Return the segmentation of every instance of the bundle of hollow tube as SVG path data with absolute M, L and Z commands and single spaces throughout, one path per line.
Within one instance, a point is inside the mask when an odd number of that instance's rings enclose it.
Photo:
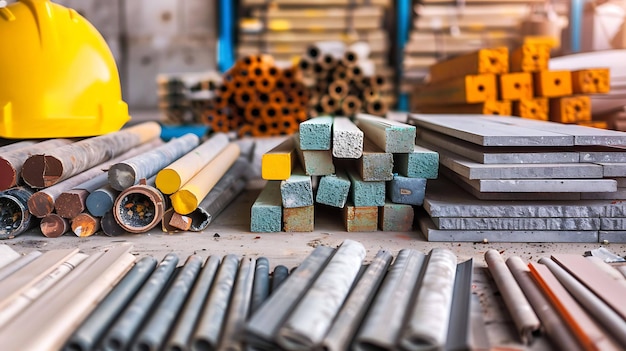
M 77 141 L 66 139 L 54 139 L 43 141 L 21 141 L 0 148 L 0 239 L 9 239 L 19 235 L 38 224 L 42 234 L 48 237 L 57 237 L 71 231 L 79 237 L 86 237 L 101 231 L 108 236 L 146 232 L 160 224 L 165 232 L 204 230 L 215 218 L 244 188 L 249 176 L 251 164 L 249 158 L 253 145 L 251 139 L 232 142 L 225 133 L 215 133 L 204 141 L 192 132 L 166 142 L 159 138 L 162 129 L 157 122 L 145 122 L 116 132 Z
M 331 42 L 320 42 L 309 47 L 300 60 L 298 66 L 302 72 L 303 80 L 310 90 L 309 109 L 310 116 L 328 115 L 353 116 L 357 113 L 364 112 L 383 117 L 388 111 L 388 105 L 382 94 L 388 85 L 384 76 L 375 74 L 375 65 L 369 58 L 370 47 L 366 42 L 358 42 L 346 47 L 345 43 L 337 41 Z
M 246 57 L 237 61 L 230 70 L 224 74 L 222 84 L 216 91 L 215 97 L 205 102 L 200 115 L 202 122 L 211 126 L 212 130 L 223 132 L 236 131 L 239 136 L 268 136 L 293 134 L 298 128 L 298 124 L 308 118 L 306 108 L 308 101 L 308 91 L 300 80 L 298 67 L 279 68 L 270 55 L 257 55 Z

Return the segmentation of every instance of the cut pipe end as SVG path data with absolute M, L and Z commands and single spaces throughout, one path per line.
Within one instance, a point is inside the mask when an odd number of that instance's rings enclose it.
M 175 170 L 171 169 L 162 169 L 157 175 L 155 180 L 155 184 L 158 189 L 165 194 L 172 194 L 179 190 L 182 181 L 180 175 Z

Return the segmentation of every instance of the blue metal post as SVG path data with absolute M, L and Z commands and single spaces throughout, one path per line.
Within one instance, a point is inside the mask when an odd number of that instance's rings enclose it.
M 404 50 L 409 37 L 410 20 L 412 19 L 411 12 L 411 0 L 396 0 L 396 22 L 397 28 L 396 32 L 397 50 L 395 57 L 396 61 L 396 71 L 400 82 L 402 81 L 403 69 L 403 64 L 402 66 Z M 398 96 L 398 110 L 403 111 L 409 111 L 409 98 L 407 93 L 400 92 Z
M 585 0 L 571 0 L 570 19 L 570 27 L 571 49 L 572 53 L 581 52 L 581 44 L 582 22 L 584 7 Z
M 234 40 L 233 31 L 236 20 L 234 5 L 235 1 L 229 0 L 219 0 L 219 25 L 218 32 L 217 55 L 217 62 L 219 72 L 226 72 L 235 62 L 234 53 Z

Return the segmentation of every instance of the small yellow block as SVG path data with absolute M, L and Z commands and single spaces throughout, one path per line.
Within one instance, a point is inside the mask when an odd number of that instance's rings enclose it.
M 429 71 L 430 82 L 437 82 L 468 75 L 485 74 L 489 73 L 496 74 L 500 74 L 508 72 L 509 68 L 509 52 L 507 47 L 499 47 L 495 48 L 481 49 L 471 53 L 454 57 L 450 59 L 431 65 Z
M 591 99 L 587 96 L 572 96 L 570 97 L 565 97 L 550 99 L 549 115 L 551 121 L 561 123 L 572 124 L 584 121 L 591 121 Z
M 574 94 L 585 94 L 608 93 L 610 90 L 610 71 L 607 67 L 603 69 L 589 69 L 574 71 L 571 72 L 572 78 L 572 86 Z
M 534 91 L 536 97 L 546 97 L 550 98 L 567 96 L 572 95 L 572 90 L 571 71 L 542 71 L 533 73 Z
M 510 54 L 510 72 L 535 72 L 547 70 L 550 57 L 550 45 L 537 43 L 538 44 L 533 44 L 527 43 L 516 49 Z
M 480 103 L 474 104 L 461 104 L 439 105 L 427 105 L 416 108 L 417 111 L 423 113 L 431 113 L 448 114 L 452 113 L 459 114 L 477 114 L 492 115 L 511 116 L 512 112 L 511 106 L 511 102 L 507 101 L 502 101 L 491 100 Z
M 518 101 L 513 102 L 512 108 L 513 116 L 516 116 L 524 118 L 547 121 L 549 117 L 549 106 L 547 98 L 537 98 L 533 99 L 526 99 Z
M 428 84 L 419 88 L 413 95 L 413 100 L 418 106 L 423 105 L 433 105 L 452 104 L 475 103 L 483 102 L 489 100 L 497 100 L 496 78 L 494 74 L 482 74 L 480 75 L 468 75 L 464 77 L 455 78 L 445 81 Z
M 499 100 L 506 100 L 515 101 L 525 99 L 533 99 L 533 83 L 531 74 L 527 72 L 518 72 L 516 73 L 511 73 L 503 74 L 498 77 L 499 87 Z
M 264 180 L 286 180 L 291 176 L 291 172 L 295 164 L 296 150 L 293 142 L 293 138 L 289 137 L 283 142 L 264 154 L 261 161 L 261 175 Z

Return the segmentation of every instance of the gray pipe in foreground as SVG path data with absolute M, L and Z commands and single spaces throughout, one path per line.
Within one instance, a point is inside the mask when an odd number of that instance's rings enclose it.
M 279 328 L 293 310 L 307 290 L 311 286 L 335 251 L 334 249 L 326 246 L 318 246 L 313 251 L 277 290 L 272 293 L 270 297 L 250 319 L 247 324 L 245 335 L 248 344 L 259 349 L 273 350 L 277 350 L 276 339 L 275 339 Z
M 424 273 L 419 288 L 415 302 L 400 340 L 400 346 L 405 350 L 442 350 L 445 346 L 448 329 L 457 264 L 456 255 L 447 249 L 435 248 L 430 251 Z
M 152 312 L 151 310 L 173 273 L 178 262 L 178 257 L 172 253 L 168 253 L 158 265 L 156 269 L 150 276 L 133 299 L 113 325 L 105 337 L 103 343 L 104 350 L 126 350 L 147 316 Z
M 277 265 L 274 269 L 272 274 L 271 285 L 271 294 L 278 290 L 278 289 L 284 281 L 288 278 L 289 274 L 289 270 L 286 266 L 282 265 Z
M 220 263 L 220 259 L 216 256 L 210 256 L 205 263 L 203 268 L 184 307 L 180 317 L 173 330 L 166 345 L 165 350 L 174 351 L 181 351 L 188 350 L 191 336 L 205 301 L 212 285 Z
M 235 285 L 233 291 L 232 296 L 223 330 L 219 348 L 220 350 L 239 351 L 244 351 L 242 333 L 249 314 L 255 273 L 255 260 L 252 258 L 243 258 L 241 262 Z
M 404 320 L 410 308 L 410 304 L 425 260 L 425 254 L 409 249 L 403 249 L 398 254 L 372 304 L 355 339 L 353 348 L 358 351 L 383 350 L 397 350 L 397 341 L 402 331 Z
M 157 261 L 153 257 L 146 256 L 139 260 L 133 267 L 87 318 L 70 338 L 64 349 L 67 351 L 82 351 L 93 350 L 107 330 L 119 315 L 143 284 L 155 268 Z
M 471 299 L 472 295 L 473 259 L 470 259 L 457 265 L 452 300 L 449 326 L 445 348 L 447 351 L 456 351 L 471 350 L 473 338 L 472 330 L 473 326 L 470 318 L 472 305 Z
M 203 260 L 200 256 L 194 255 L 190 255 L 187 259 L 182 269 L 177 275 L 164 296 L 159 302 L 157 307 L 143 327 L 136 340 L 133 349 L 137 351 L 153 351 L 160 350 L 165 341 L 170 330 L 174 324 L 179 313 L 188 295 L 191 290 L 201 268 Z
M 349 349 L 350 344 L 385 276 L 393 258 L 392 254 L 384 250 L 380 250 L 356 284 L 337 316 L 323 342 L 323 346 L 324 350 L 333 351 L 341 351 Z
M 530 304 L 498 251 L 494 250 L 488 250 L 485 254 L 485 260 L 492 277 L 514 322 L 522 342 L 528 345 L 533 339 L 533 333 L 537 333 L 541 325 L 538 318 Z
M 256 261 L 255 273 L 250 311 L 251 314 L 254 313 L 267 298 L 270 292 L 269 260 L 264 257 L 259 257 Z
M 287 350 L 308 350 L 316 348 L 320 345 L 332 322 L 346 298 L 359 272 L 366 254 L 365 248 L 358 242 L 351 240 L 345 240 L 312 285 L 305 294 L 294 310 L 279 330 L 277 336 L 277 342 Z
M 202 311 L 192 338 L 191 345 L 191 349 L 195 351 L 215 350 L 218 346 L 234 285 L 239 265 L 239 257 L 231 254 L 224 257 L 208 299 Z

